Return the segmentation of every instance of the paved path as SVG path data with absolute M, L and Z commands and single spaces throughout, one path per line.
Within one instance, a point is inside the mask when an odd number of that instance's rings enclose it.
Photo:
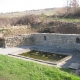
M 31 48 L 31 46 L 21 46 L 23 47 L 19 47 L 7 48 L 0 48 L 0 54 L 8 55 L 9 54 L 14 54 L 14 53 L 27 50 Z
M 25 52 L 31 50 L 35 50 L 49 52 L 53 53 L 64 54 L 71 55 L 72 57 L 65 61 L 63 61 L 57 66 L 64 67 L 68 67 L 70 64 L 75 62 L 76 63 L 80 63 L 80 51 L 78 50 L 71 50 L 63 49 L 65 50 L 61 49 L 57 48 L 58 49 L 50 47 L 38 46 L 21 46 L 23 47 L 19 47 L 7 48 L 0 48 L 0 54 L 7 55 L 9 54 L 16 55 L 20 53 Z M 15 55 L 15 57 L 16 57 L 16 56 Z

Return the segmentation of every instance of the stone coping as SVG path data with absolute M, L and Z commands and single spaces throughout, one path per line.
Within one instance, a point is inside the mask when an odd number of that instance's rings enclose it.
M 57 35 L 63 35 L 68 36 L 66 35 L 73 36 L 80 36 L 80 34 L 67 34 L 55 33 L 32 33 L 28 34 L 24 34 L 18 35 L 13 35 L 9 37 L 6 37 L 2 36 L 0 37 L 5 39 L 6 38 L 10 38 L 14 37 L 19 36 L 31 35 L 42 34 L 47 35 L 45 34 L 50 35 L 48 34 Z

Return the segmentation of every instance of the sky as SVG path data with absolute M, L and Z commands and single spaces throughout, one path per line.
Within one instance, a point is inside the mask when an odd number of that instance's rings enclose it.
M 64 1 L 66 0 L 0 0 L 0 13 L 3 12 L 3 13 L 10 12 L 22 11 L 29 10 L 34 10 L 48 8 L 61 7 L 63 7 L 64 6 L 66 2 Z

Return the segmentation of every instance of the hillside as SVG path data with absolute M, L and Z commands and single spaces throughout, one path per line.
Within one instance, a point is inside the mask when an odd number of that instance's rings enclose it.
M 36 10 L 31 11 L 21 12 L 8 13 L 0 14 L 0 35 L 2 36 L 6 36 L 17 35 L 29 33 L 55 33 L 70 34 L 80 34 L 80 18 L 78 15 L 76 18 L 75 14 L 70 16 L 70 14 L 68 14 L 68 15 L 64 17 L 64 13 L 63 15 L 57 13 L 58 10 L 60 11 L 63 9 L 59 9 L 52 8 L 52 9 Z M 50 13 L 49 15 L 45 15 L 48 13 Z

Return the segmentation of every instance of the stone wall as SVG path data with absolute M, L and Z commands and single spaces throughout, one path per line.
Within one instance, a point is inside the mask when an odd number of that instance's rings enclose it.
M 5 46 L 3 47 L 9 47 L 22 46 L 28 46 L 33 45 L 34 42 L 33 37 L 32 35 L 26 34 L 27 35 L 22 35 L 11 37 L 9 37 L 5 38 Z
M 80 50 L 80 35 L 78 34 L 61 34 L 47 33 L 37 33 L 33 34 L 30 34 L 22 35 L 11 37 L 9 37 L 5 38 L 5 43 L 4 47 L 8 47 L 21 46 L 33 46 L 31 45 L 40 46 L 49 46 L 53 48 L 58 48 L 67 49 Z
M 39 34 L 33 34 L 34 36 L 35 41 L 35 45 L 40 46 L 50 46 L 54 48 L 58 48 L 67 49 L 76 49 L 80 50 L 80 43 L 79 39 L 77 43 L 76 39 L 79 38 L 80 38 L 80 35 L 76 34 L 58 34 L 48 33 L 50 34 L 46 33 L 43 33 Z

